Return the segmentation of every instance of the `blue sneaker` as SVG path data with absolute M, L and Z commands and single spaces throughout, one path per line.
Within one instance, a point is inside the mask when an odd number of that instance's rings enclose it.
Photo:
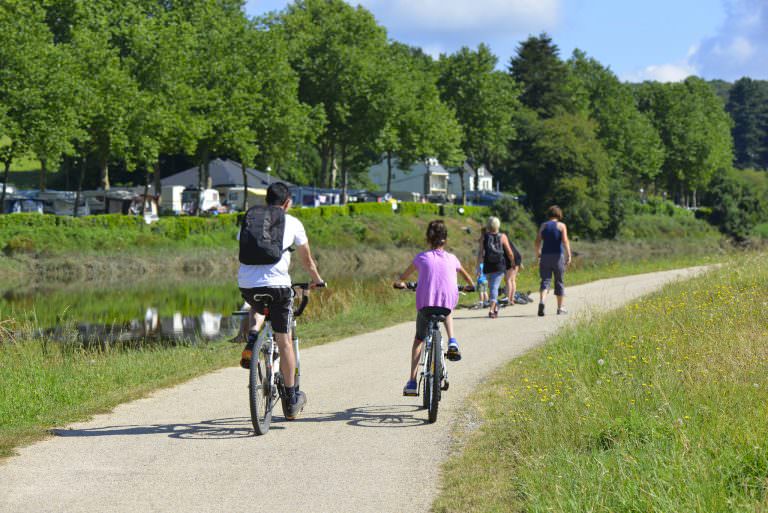
M 408 397 L 418 396 L 418 388 L 416 380 L 409 380 L 406 384 L 403 390 L 403 396 L 410 396 Z
M 449 361 L 458 361 L 462 358 L 457 341 L 454 338 L 449 340 L 448 348 L 446 356 Z

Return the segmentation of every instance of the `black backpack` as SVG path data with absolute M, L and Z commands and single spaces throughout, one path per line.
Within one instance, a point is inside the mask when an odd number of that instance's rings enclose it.
M 497 233 L 495 234 L 489 233 L 485 235 L 484 246 L 484 263 L 492 265 L 498 264 L 504 262 L 504 251 L 501 240 L 501 235 Z
M 254 206 L 247 211 L 242 221 L 240 234 L 239 259 L 241 263 L 248 265 L 268 265 L 277 263 L 281 258 L 284 252 L 283 243 L 285 228 L 285 210 L 278 206 Z

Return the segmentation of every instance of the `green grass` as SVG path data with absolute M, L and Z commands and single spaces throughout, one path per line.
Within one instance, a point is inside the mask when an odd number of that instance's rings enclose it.
M 223 342 L 130 348 L 113 348 L 108 351 L 86 348 L 74 342 L 61 344 L 37 340 L 31 335 L 35 326 L 17 321 L 0 321 L 0 457 L 11 455 L 14 447 L 44 437 L 49 428 L 86 418 L 95 413 L 108 410 L 121 403 L 141 396 L 152 390 L 172 385 L 219 368 L 236 364 L 240 347 Z M 377 279 L 332 281 L 330 289 L 313 293 L 312 301 L 300 325 L 303 348 L 382 328 L 414 318 L 414 294 L 392 290 L 388 276 Z M 651 269 L 640 263 L 633 268 L 628 265 L 594 266 L 569 274 L 569 283 L 583 282 L 598 277 L 614 276 L 633 270 L 639 272 Z M 103 320 L 103 311 L 97 308 L 99 303 L 108 303 L 110 297 L 98 295 L 74 305 L 67 318 L 74 320 L 85 314 Z M 654 270 L 704 262 L 692 260 L 657 260 L 652 263 Z M 119 311 L 141 305 L 141 301 L 131 299 L 107 306 L 107 311 L 117 316 Z M 226 303 L 237 299 L 224 291 L 219 300 Z M 151 290 L 140 288 L 141 297 L 155 298 Z M 26 326 L 25 335 L 11 335 L 20 326 Z M 88 296 L 90 292 L 81 290 L 78 296 Z
M 682 284 L 677 284 L 615 312 L 561 332 L 545 346 L 505 366 L 470 399 L 470 411 L 481 419 L 482 427 L 473 433 L 465 433 L 465 449 L 445 465 L 442 492 L 433 507 L 434 511 L 491 512 L 717 512 L 766 511 L 768 476 L 768 425 L 765 420 L 768 397 L 768 311 L 765 298 L 768 270 L 764 254 L 740 257 L 728 266 Z

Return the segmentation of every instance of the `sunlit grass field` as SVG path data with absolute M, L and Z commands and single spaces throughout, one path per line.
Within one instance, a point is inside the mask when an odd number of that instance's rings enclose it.
M 475 393 L 470 402 L 470 411 L 481 419 L 482 427 L 473 433 L 463 433 L 466 448 L 445 465 L 442 493 L 434 506 L 436 512 L 731 512 L 768 510 L 766 491 L 768 484 L 768 337 L 768 267 L 764 255 L 745 256 L 702 277 L 667 287 L 664 291 L 561 333 L 545 346 L 507 365 Z

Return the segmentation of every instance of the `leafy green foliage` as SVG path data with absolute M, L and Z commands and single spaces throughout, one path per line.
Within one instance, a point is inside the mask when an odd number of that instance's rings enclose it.
M 764 213 L 765 207 L 749 186 L 736 175 L 732 173 L 723 173 L 716 176 L 711 183 L 708 194 L 708 203 L 712 205 L 712 211 L 709 217 L 710 222 L 718 227 L 723 233 L 732 237 L 739 241 L 744 241 L 750 236 L 754 227 Z
M 768 81 L 759 81 L 744 77 L 734 83 L 727 97 L 727 110 L 732 116 L 734 122 L 733 131 L 735 165 L 740 168 L 758 167 L 764 169 L 768 169 Z
M 669 188 L 682 203 L 687 192 L 705 188 L 717 170 L 729 168 L 732 160 L 732 141 L 730 133 L 731 121 L 724 109 L 724 105 L 707 83 L 693 76 L 682 83 L 672 84 L 646 83 L 638 91 L 640 108 L 650 116 L 665 146 L 665 159 L 662 167 L 664 178 Z

